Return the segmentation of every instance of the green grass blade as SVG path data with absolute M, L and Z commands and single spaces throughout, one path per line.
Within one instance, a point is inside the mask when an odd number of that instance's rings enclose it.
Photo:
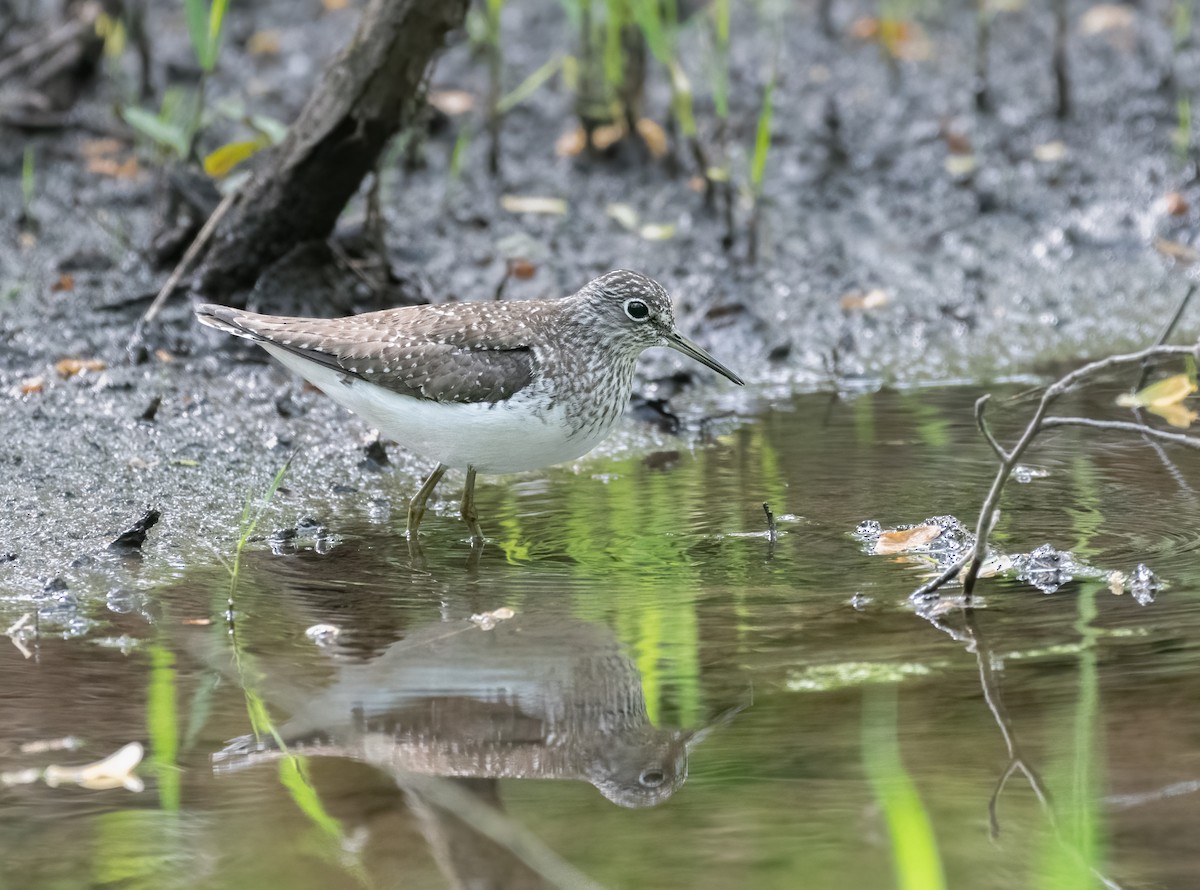
M 864 701 L 862 741 L 865 772 L 885 819 L 891 844 L 896 888 L 903 890 L 944 890 L 946 883 L 932 823 L 914 783 L 903 765 L 897 734 L 898 714 L 897 691 L 893 684 L 867 686 L 864 690 Z

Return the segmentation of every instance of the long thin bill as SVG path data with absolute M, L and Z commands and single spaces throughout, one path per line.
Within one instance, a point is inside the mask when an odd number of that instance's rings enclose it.
M 737 385 L 744 385 L 743 379 L 718 361 L 702 348 L 677 332 L 676 330 L 666 335 L 666 345 L 701 363 L 727 378 Z

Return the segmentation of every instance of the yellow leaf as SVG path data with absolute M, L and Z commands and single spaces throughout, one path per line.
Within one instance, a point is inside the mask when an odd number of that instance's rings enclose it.
M 256 139 L 229 143 L 218 148 L 204 158 L 203 165 L 206 174 L 215 179 L 221 178 L 229 174 L 235 167 L 255 154 L 260 150 L 270 144 L 268 138 L 260 136 Z
M 1161 405 L 1152 405 L 1147 407 L 1148 411 L 1166 420 L 1168 424 L 1174 427 L 1184 429 L 1188 428 L 1197 420 L 1198 414 L 1179 403 Z
M 1177 405 L 1190 395 L 1197 391 L 1197 384 L 1191 380 L 1187 374 L 1178 374 L 1155 382 L 1135 394 L 1123 394 L 1117 397 L 1117 405 L 1124 407 L 1164 408 Z
M 943 531 L 941 527 L 934 525 L 925 525 L 910 528 L 887 531 L 881 533 L 874 547 L 874 554 L 879 555 L 886 555 L 906 552 L 927 545 L 941 535 Z

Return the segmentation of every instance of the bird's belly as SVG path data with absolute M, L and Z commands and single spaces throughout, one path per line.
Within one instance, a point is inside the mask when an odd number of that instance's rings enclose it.
M 473 467 L 480 472 L 498 474 L 527 471 L 571 460 L 586 454 L 608 435 L 621 410 L 613 410 L 611 418 L 572 435 L 573 428 L 561 407 L 531 409 L 530 401 L 519 394 L 508 401 L 493 403 L 454 403 L 427 401 L 406 396 L 319 365 L 271 344 L 260 344 L 279 361 L 324 391 L 331 399 L 363 418 L 386 437 L 415 453 L 457 469 Z

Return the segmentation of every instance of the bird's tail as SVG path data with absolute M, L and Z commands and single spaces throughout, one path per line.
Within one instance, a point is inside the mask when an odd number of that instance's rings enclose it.
M 254 313 L 210 303 L 205 303 L 196 307 L 195 313 L 199 322 L 204 325 L 242 338 L 257 341 L 266 339 L 246 323 L 259 316 Z

